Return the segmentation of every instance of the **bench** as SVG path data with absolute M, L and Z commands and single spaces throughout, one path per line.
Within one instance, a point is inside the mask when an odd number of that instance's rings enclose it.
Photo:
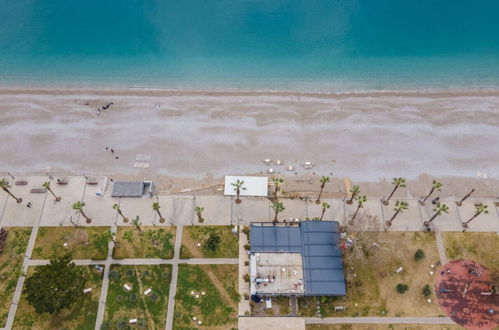
M 86 183 L 89 185 L 96 185 L 98 184 L 98 180 L 95 178 L 89 178 Z
M 46 193 L 46 189 L 44 188 L 34 188 L 30 190 L 30 193 Z
M 18 180 L 20 181 L 16 181 L 15 184 L 17 186 L 21 186 L 26 185 L 29 183 L 25 180 Z

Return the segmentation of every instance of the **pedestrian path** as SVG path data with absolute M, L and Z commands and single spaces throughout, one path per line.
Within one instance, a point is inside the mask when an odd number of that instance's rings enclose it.
M 327 317 L 325 318 L 305 318 L 305 323 L 308 324 L 455 324 L 450 318 L 446 317 Z

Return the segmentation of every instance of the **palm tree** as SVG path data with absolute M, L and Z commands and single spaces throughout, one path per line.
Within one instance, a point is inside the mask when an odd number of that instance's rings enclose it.
M 356 196 L 360 193 L 360 187 L 358 185 L 354 185 L 352 188 L 351 190 L 350 188 L 351 197 L 346 203 L 349 205 L 353 204 L 353 201 Z
M 321 184 L 320 191 L 317 200 L 315 201 L 318 206 L 320 203 L 320 199 L 324 188 L 326 183 L 330 182 L 330 177 L 324 176 L 322 176 L 320 180 Z
M 114 204 L 112 207 L 113 207 L 123 219 L 123 222 L 126 223 L 130 220 L 128 218 L 124 216 L 118 204 Z
M 330 208 L 330 204 L 326 202 L 323 202 L 322 205 L 322 211 L 320 219 L 322 222 L 323 218 L 323 217 L 327 208 L 328 209 Z
M 385 206 L 389 205 L 389 201 L 395 192 L 399 187 L 406 187 L 406 179 L 402 177 L 392 178 L 392 183 L 394 186 L 394 188 L 388 197 L 388 198 L 383 201 L 383 203 Z
M 245 186 L 244 188 L 243 186 L 244 184 L 244 180 L 240 180 L 238 179 L 235 183 L 231 183 L 231 184 L 234 188 L 234 190 L 236 193 L 236 198 L 235 202 L 236 204 L 240 204 L 241 203 L 240 196 L 240 191 L 242 190 L 246 190 Z
M 133 232 L 131 231 L 127 231 L 125 232 L 124 233 L 124 239 L 130 243 L 133 244 Z
M 284 181 L 282 178 L 277 178 L 273 177 L 272 180 L 272 181 L 274 185 L 274 199 L 277 200 L 277 193 L 281 190 L 281 186 Z
M 276 223 L 277 223 L 277 218 L 279 213 L 285 210 L 285 208 L 282 202 L 275 201 L 272 205 L 273 210 L 274 208 L 275 214 L 273 222 Z
M 198 218 L 198 222 L 201 223 L 205 222 L 204 221 L 203 217 L 202 216 L 202 212 L 204 209 L 203 207 L 197 206 L 195 208 L 195 212 Z
M 83 208 L 85 205 L 85 203 L 83 202 L 78 201 L 74 203 L 73 203 L 72 207 L 76 212 L 80 214 L 86 219 L 86 223 L 90 223 L 93 221 L 84 213 Z
M 0 187 L 8 194 L 13 198 L 15 199 L 17 203 L 21 203 L 22 202 L 22 198 L 18 198 L 9 191 L 10 186 L 6 180 L 5 179 L 1 179 L 0 182 Z
M 474 187 L 469 193 L 464 196 L 461 200 L 456 202 L 457 207 L 458 206 L 462 206 L 462 204 L 465 200 L 471 196 L 471 194 L 475 191 Z
M 390 227 L 393 221 L 399 213 L 403 213 L 403 211 L 408 209 L 408 203 L 404 201 L 396 201 L 395 207 L 394 210 L 395 212 L 389 221 L 386 221 L 386 226 L 389 227 Z
M 162 223 L 166 222 L 165 221 L 165 218 L 163 218 L 159 210 L 160 210 L 160 206 L 159 202 L 153 202 L 152 207 L 153 210 L 157 212 L 157 213 L 160 218 L 159 222 Z
M 419 201 L 420 205 L 424 206 L 426 201 L 432 194 L 435 190 L 440 191 L 443 185 L 443 184 L 435 180 L 433 180 L 432 184 L 432 188 L 426 197 L 422 200 Z
M 50 192 L 53 196 L 55 201 L 57 202 L 61 201 L 61 197 L 55 195 L 51 188 L 50 187 L 50 183 L 51 182 L 48 181 L 44 182 L 42 186 Z
M 443 213 L 449 213 L 449 209 L 447 205 L 445 204 L 438 203 L 434 209 L 433 210 L 434 214 L 433 215 L 429 220 L 424 222 L 424 226 L 428 228 L 429 228 L 430 224 L 435 218 Z
M 489 213 L 487 209 L 489 207 L 485 204 L 481 203 L 475 205 L 475 214 L 467 221 L 462 223 L 463 229 L 464 227 L 463 232 L 468 228 L 469 223 L 473 220 L 478 216 L 483 213 L 483 214 L 487 214 Z
M 140 220 L 139 216 L 136 216 L 136 218 L 132 219 L 132 225 L 135 226 L 135 227 L 140 234 L 142 231 L 140 226 L 143 224 L 140 222 Z
M 361 207 L 362 209 L 364 205 L 364 204 L 367 200 L 367 197 L 364 195 L 360 196 L 358 196 L 357 195 L 356 200 L 358 204 L 357 208 L 351 220 L 348 224 L 351 225 L 353 225 L 354 220 L 356 217 Z

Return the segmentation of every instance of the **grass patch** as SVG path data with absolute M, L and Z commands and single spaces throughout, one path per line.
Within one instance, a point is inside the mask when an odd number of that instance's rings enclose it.
M 176 226 L 170 226 L 168 227 L 141 227 L 142 232 L 138 232 L 134 227 L 118 227 L 117 231 L 116 240 L 119 245 L 113 252 L 113 257 L 118 259 L 127 258 L 156 258 L 169 259 L 173 258 Z
M 171 265 L 133 266 L 112 265 L 109 276 L 110 280 L 108 293 L 106 304 L 105 320 L 101 329 L 129 329 L 129 319 L 138 318 L 137 328 L 159 329 L 165 327 L 169 289 L 171 278 Z M 151 287 L 152 291 L 147 297 L 143 292 Z M 130 291 L 125 290 L 124 285 L 126 284 L 132 287 Z
M 423 296 L 422 291 L 423 287 L 428 284 L 433 288 L 434 276 L 429 274 L 431 264 L 435 264 L 439 259 L 434 233 L 412 232 L 365 232 L 355 234 L 356 246 L 351 249 L 347 249 L 344 253 L 345 274 L 347 289 L 347 296 L 341 297 L 299 298 L 299 312 L 304 316 L 316 316 L 317 304 L 323 316 L 437 316 L 441 314 L 433 292 L 427 299 Z M 396 286 L 400 283 L 408 284 L 408 289 L 405 293 L 401 294 L 396 291 Z M 416 262 L 414 255 L 419 248 L 424 252 L 425 258 Z M 334 306 L 343 306 L 347 308 L 342 311 L 335 311 Z M 401 266 L 403 271 L 397 274 L 395 270 Z M 426 302 L 429 297 L 433 303 Z
M 174 329 L 195 329 L 200 327 L 197 321 L 201 321 L 203 326 L 210 326 L 210 329 L 227 329 L 233 327 L 237 327 L 237 305 L 240 299 L 237 289 L 238 265 L 194 265 L 180 264 L 179 268 L 175 308 Z M 194 316 L 198 319 L 196 321 L 192 320 Z M 204 297 L 201 292 L 205 292 Z M 195 292 L 193 296 L 191 292 Z M 199 295 L 198 299 L 195 295 Z
M 97 272 L 94 266 L 78 266 L 84 268 L 87 279 L 86 288 L 92 288 L 91 294 L 85 294 L 82 300 L 78 302 L 70 309 L 66 309 L 55 315 L 51 315 L 47 313 L 39 314 L 35 312 L 34 308 L 29 305 L 23 292 L 18 307 L 13 328 L 18 329 L 76 329 L 80 330 L 87 329 L 94 329 L 97 315 L 102 278 L 102 273 Z M 34 268 L 30 267 L 28 272 L 33 272 Z
M 291 314 L 290 301 L 289 297 L 283 296 L 276 296 L 271 298 L 272 308 L 269 309 L 265 308 L 266 304 L 264 299 L 258 303 L 250 301 L 251 313 L 252 316 L 286 316 Z
M 239 253 L 238 250 L 238 243 L 237 236 L 232 233 L 232 226 L 185 226 L 183 230 L 182 244 L 180 254 L 180 258 L 237 258 Z M 220 242 L 217 251 L 210 251 L 205 247 L 205 243 L 211 235 L 218 235 L 220 238 Z
M 61 257 L 69 253 L 71 254 L 73 259 L 86 259 L 103 260 L 107 258 L 108 248 L 108 241 L 101 236 L 111 228 L 107 227 L 40 227 L 38 233 L 32 255 L 32 259 L 49 259 L 53 257 Z M 64 243 L 68 243 L 65 248 Z
M 3 252 L 0 256 L 0 327 L 4 327 L 6 322 L 9 310 L 11 305 L 12 297 L 20 275 L 22 271 L 22 265 L 31 232 L 31 228 L 23 227 L 10 227 L 5 229 L 8 231 L 7 238 Z
M 494 272 L 499 271 L 499 257 L 497 253 L 499 250 L 499 238 L 496 233 L 474 232 L 444 232 L 442 235 L 447 256 L 450 260 L 459 259 L 471 259 L 481 264 Z

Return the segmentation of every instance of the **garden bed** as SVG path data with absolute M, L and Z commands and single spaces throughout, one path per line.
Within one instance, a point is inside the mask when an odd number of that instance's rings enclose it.
M 182 245 L 180 253 L 180 258 L 238 258 L 238 243 L 237 236 L 231 232 L 232 226 L 187 226 L 183 228 Z M 219 238 L 217 249 L 211 249 L 207 246 L 207 242 L 210 238 L 210 236 L 215 236 Z
M 107 227 L 40 227 L 38 233 L 32 255 L 32 259 L 49 259 L 55 257 L 61 257 L 69 253 L 71 254 L 73 259 L 85 259 L 104 260 L 107 258 L 109 241 L 105 234 L 111 228 Z
M 105 321 L 100 329 L 127 329 L 129 324 L 130 319 L 137 319 L 136 326 L 140 328 L 157 329 L 161 329 L 165 328 L 166 316 L 170 283 L 171 279 L 171 265 L 133 266 L 112 265 L 109 274 L 109 288 L 106 303 Z M 151 293 L 145 294 L 149 288 Z M 129 289 L 125 289 L 124 285 L 127 285 Z
M 162 227 L 154 227 L 142 227 L 140 232 L 133 227 L 118 227 L 117 231 L 116 240 L 119 246 L 114 248 L 113 257 L 117 259 L 126 258 L 156 258 L 169 259 L 173 258 L 176 226 Z

